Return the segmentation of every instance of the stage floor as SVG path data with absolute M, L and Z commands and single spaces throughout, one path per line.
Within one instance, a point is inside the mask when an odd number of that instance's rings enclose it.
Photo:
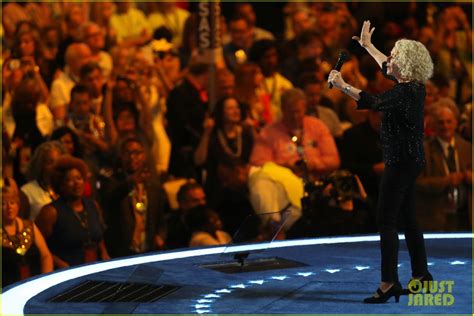
M 233 261 L 232 255 L 221 255 L 226 247 L 218 247 L 169 252 L 117 260 L 60 271 L 6 288 L 2 295 L 2 314 L 120 314 L 186 314 L 195 313 L 230 314 L 339 314 L 472 314 L 472 233 L 459 234 L 425 234 L 430 271 L 436 280 L 450 286 L 427 295 L 421 294 L 416 297 L 402 296 L 397 305 L 392 297 L 387 304 L 375 305 L 362 304 L 362 299 L 373 294 L 380 278 L 379 256 L 379 244 L 377 236 L 344 237 L 295 240 L 228 248 L 230 252 L 252 249 L 258 251 L 250 255 L 249 259 L 281 258 L 301 263 L 300 267 L 230 274 L 204 268 L 203 264 Z M 176 290 L 162 298 L 150 303 L 129 302 L 125 303 L 53 303 L 48 300 L 87 280 L 93 280 L 177 286 Z M 411 276 L 410 264 L 405 242 L 400 240 L 399 273 L 401 283 L 406 286 Z

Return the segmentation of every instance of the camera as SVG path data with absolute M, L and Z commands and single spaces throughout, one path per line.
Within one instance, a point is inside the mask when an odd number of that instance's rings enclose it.
M 329 175 L 326 180 L 327 184 L 332 184 L 332 188 L 330 191 L 330 196 L 338 201 L 345 201 L 357 197 L 357 193 L 358 189 L 356 180 L 352 173 L 347 170 L 336 170 Z
M 311 213 L 315 206 L 320 206 L 324 204 L 338 205 L 340 206 L 347 202 L 358 198 L 364 200 L 366 196 L 365 191 L 357 177 L 347 170 L 336 170 L 325 177 L 315 181 L 305 183 L 304 189 L 305 191 L 305 195 L 302 200 L 303 208 L 303 213 L 307 212 Z

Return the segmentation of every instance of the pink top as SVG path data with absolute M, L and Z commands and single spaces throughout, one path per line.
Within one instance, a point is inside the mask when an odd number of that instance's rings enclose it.
M 335 142 L 329 130 L 321 120 L 307 116 L 306 115 L 303 122 L 303 147 L 306 160 L 309 168 L 315 173 L 320 174 L 332 171 L 340 167 L 340 162 L 339 156 Z M 285 166 L 294 166 L 295 162 L 301 159 L 297 149 L 297 144 L 291 140 L 293 133 L 280 121 L 262 129 L 261 133 L 257 138 L 250 159 L 250 164 L 260 166 L 269 161 Z M 311 168 L 313 166 L 318 166 L 317 169 Z

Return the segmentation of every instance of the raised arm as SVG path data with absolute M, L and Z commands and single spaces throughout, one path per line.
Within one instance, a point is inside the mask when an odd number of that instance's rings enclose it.
M 106 128 L 106 134 L 110 143 L 112 146 L 116 144 L 118 140 L 118 132 L 116 128 L 115 123 L 113 119 L 113 109 L 112 105 L 113 101 L 113 87 L 115 86 L 115 82 L 112 80 L 108 80 L 106 87 L 104 107 L 104 120 Z
M 370 21 L 366 20 L 363 24 L 360 37 L 354 36 L 351 38 L 359 42 L 360 45 L 367 50 L 367 51 L 376 61 L 381 68 L 383 63 L 387 61 L 387 57 L 374 46 L 371 41 L 371 37 L 375 29 L 374 26 L 371 30 L 370 25 L 371 27 Z

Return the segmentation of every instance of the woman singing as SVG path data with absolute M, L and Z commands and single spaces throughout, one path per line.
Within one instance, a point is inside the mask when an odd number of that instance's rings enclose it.
M 411 261 L 412 277 L 419 280 L 433 280 L 427 268 L 427 260 L 422 232 L 418 229 L 415 214 L 415 179 L 421 171 L 425 161 L 423 147 L 423 112 L 425 92 L 424 84 L 433 74 L 433 65 L 429 52 L 420 42 L 404 39 L 398 40 L 388 57 L 379 51 L 370 41 L 374 28 L 370 29 L 370 21 L 364 21 L 360 37 L 353 37 L 377 62 L 386 76 L 397 83 L 393 88 L 377 96 L 371 95 L 346 83 L 338 71 L 332 70 L 327 81 L 358 102 L 358 109 L 368 109 L 383 112 L 380 134 L 385 167 L 380 186 L 380 192 L 377 209 L 377 223 L 380 234 L 381 246 L 381 283 L 374 296 L 364 299 L 364 303 L 384 303 L 393 295 L 398 303 L 402 288 L 398 278 L 397 266 L 399 242 L 397 231 L 398 224 L 402 224 Z

